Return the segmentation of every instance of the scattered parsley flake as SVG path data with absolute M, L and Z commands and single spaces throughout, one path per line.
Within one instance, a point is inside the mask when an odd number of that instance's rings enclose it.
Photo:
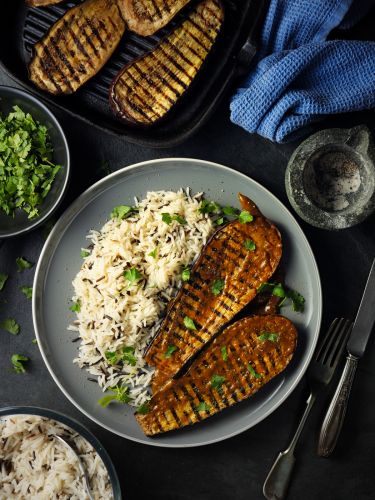
M 80 253 L 81 257 L 84 258 L 88 257 L 90 255 L 90 251 L 86 250 L 87 249 L 82 249 Z
M 135 366 L 137 362 L 137 358 L 134 355 L 135 351 L 135 347 L 133 346 L 127 346 L 122 349 L 122 361 L 131 365 L 131 366 Z
M 196 409 L 198 412 L 209 411 L 211 409 L 211 405 L 208 404 L 204 402 L 200 402 L 196 407 Z
M 282 284 L 280 283 L 279 283 L 275 285 L 272 291 L 272 294 L 278 297 L 283 298 L 286 296 L 286 293 L 284 288 Z
M 113 394 L 109 394 L 98 400 L 98 403 L 104 408 L 106 408 L 112 401 L 116 401 L 120 403 L 128 403 L 131 399 L 131 398 L 128 393 L 128 387 L 126 386 L 117 386 L 109 388 Z
M 189 281 L 189 280 L 191 276 L 190 268 L 186 267 L 182 270 L 181 277 L 182 281 Z
M 114 351 L 106 351 L 105 353 L 105 357 L 109 364 L 112 365 L 116 365 L 118 361 L 118 356 L 116 352 Z
M 181 216 L 182 215 L 176 214 L 172 215 L 168 213 L 162 213 L 162 221 L 169 225 L 173 222 L 171 221 L 175 221 L 182 225 L 186 225 L 187 223 L 186 219 Z
M 256 246 L 253 240 L 249 239 L 246 239 L 244 243 L 245 248 L 250 251 L 254 251 L 256 248 Z
M 184 319 L 184 324 L 186 327 L 187 328 L 193 330 L 197 330 L 197 329 L 193 320 L 187 316 L 185 316 Z
M 243 224 L 254 221 L 253 220 L 253 216 L 246 210 L 242 210 L 238 217 L 239 222 Z
M 23 272 L 24 270 L 32 268 L 34 264 L 28 261 L 22 257 L 20 257 L 16 259 L 17 269 L 18 267 L 18 272 Z
M 33 288 L 29 286 L 21 286 L 20 289 L 22 292 L 26 297 L 26 298 L 30 299 L 32 298 L 32 294 Z
M 14 335 L 17 335 L 20 331 L 20 327 L 16 320 L 12 318 L 8 318 L 4 320 L 4 321 L 0 323 L 0 328 Z
M 76 300 L 78 301 L 76 303 L 75 301 L 69 309 L 73 312 L 80 312 L 81 310 L 81 305 L 80 300 Z
M 115 207 L 114 207 L 110 215 L 110 218 L 115 219 L 120 219 L 120 220 L 124 219 L 129 216 L 132 211 L 133 211 L 133 207 L 125 205 L 120 205 Z
M 4 287 L 6 282 L 9 277 L 8 275 L 1 273 L 0 274 L 0 291 L 3 290 Z
M 226 346 L 222 346 L 221 349 L 220 349 L 223 361 L 227 361 L 228 357 L 228 354 Z
M 201 204 L 198 210 L 199 212 L 203 214 L 216 213 L 220 213 L 221 209 L 220 205 L 213 201 L 206 200 L 202 200 Z
M 167 349 L 164 354 L 164 358 L 170 358 L 174 352 L 178 349 L 175 345 L 169 345 Z
M 55 178 L 61 167 L 52 162 L 53 149 L 47 128 L 17 106 L 13 106 L 13 111 L 4 118 L 0 117 L 0 210 L 10 216 L 14 216 L 15 210 L 20 209 L 27 213 L 29 220 L 39 216 L 39 208 L 49 192 Z
M 304 310 L 305 298 L 298 292 L 294 290 L 290 289 L 287 292 L 286 296 L 292 300 L 293 308 L 293 310 L 297 312 L 303 312 Z
M 248 365 L 248 369 L 250 373 L 254 378 L 258 379 L 263 377 L 263 374 L 260 374 L 256 372 L 256 371 L 250 363 Z
M 211 379 L 211 387 L 216 390 L 219 391 L 222 389 L 222 385 L 225 381 L 226 380 L 225 376 L 221 376 L 216 374 L 214 374 Z
M 213 283 L 211 289 L 212 293 L 216 296 L 218 296 L 222 291 L 224 287 L 225 283 L 223 279 L 215 279 Z
M 150 256 L 154 258 L 155 260 L 157 256 L 157 248 L 154 249 L 154 250 L 148 253 L 148 256 Z
M 222 225 L 224 223 L 225 219 L 224 217 L 221 217 L 217 219 L 216 222 L 217 225 Z
M 266 341 L 277 342 L 279 339 L 279 334 L 277 333 L 271 332 L 267 332 L 265 331 L 258 335 L 258 339 L 263 342 Z
M 229 206 L 227 206 L 222 209 L 222 211 L 223 213 L 228 216 L 234 216 L 238 214 L 239 210 L 236 208 Z
M 32 341 L 32 344 L 37 344 L 38 343 L 36 338 L 35 337 Z
M 138 281 L 142 278 L 142 274 L 135 268 L 134 267 L 124 272 L 124 277 L 131 283 L 137 282 Z
M 14 371 L 17 373 L 25 373 L 26 371 L 25 367 L 24 367 L 23 363 L 29 361 L 29 358 L 25 356 L 18 354 L 13 354 L 11 357 L 11 362 L 13 366 Z
M 142 414 L 140 415 L 144 415 L 150 412 L 149 404 L 148 403 L 144 403 L 137 408 L 137 413 Z

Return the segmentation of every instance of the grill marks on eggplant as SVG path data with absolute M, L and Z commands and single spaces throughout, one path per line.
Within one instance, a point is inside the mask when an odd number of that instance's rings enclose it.
M 117 76 L 110 90 L 110 98 L 111 106 L 120 117 L 133 122 L 148 125 L 154 123 L 165 115 L 187 89 L 195 77 L 211 48 L 221 27 L 224 15 L 223 10 L 218 0 L 203 0 L 190 14 L 185 21 L 163 40 L 159 44 L 153 51 L 132 62 L 124 67 Z
M 167 24 L 190 0 L 121 0 L 119 6 L 130 30 L 140 35 L 146 36 L 153 34 Z
M 41 89 L 53 94 L 69 94 L 74 92 L 89 79 L 100 70 L 112 54 L 119 42 L 125 30 L 125 23 L 121 16 L 116 0 L 88 0 L 67 11 L 64 16 L 55 23 L 45 37 L 34 46 L 34 56 L 29 67 L 30 79 Z
M 137 420 L 145 434 L 150 436 L 177 429 L 203 420 L 250 397 L 286 368 L 294 353 L 297 341 L 297 331 L 292 322 L 283 316 L 254 316 L 242 319 L 227 328 L 214 340 L 207 350 L 198 355 L 185 375 L 168 383 L 163 389 L 154 395 L 149 404 L 150 411 L 145 415 L 136 414 Z M 259 340 L 259 336 L 264 331 L 279 333 L 277 342 Z M 225 377 L 223 384 L 217 388 L 213 387 L 211 381 L 214 374 Z M 221 347 L 226 346 L 228 357 L 226 361 L 222 360 Z M 249 362 L 259 376 L 255 378 L 248 368 Z M 207 405 L 203 411 L 198 411 L 200 402 Z
M 281 257 L 282 247 L 280 234 L 276 227 L 263 216 L 252 202 L 246 197 L 239 195 L 242 207 L 254 216 L 253 222 L 243 224 L 236 220 L 222 227 L 215 233 L 202 251 L 191 271 L 191 279 L 184 283 L 170 307 L 157 335 L 150 346 L 145 357 L 147 363 L 155 367 L 156 371 L 152 383 L 154 393 L 161 388 L 168 379 L 174 377 L 189 360 L 206 344 L 244 307 L 256 296 L 259 286 L 270 279 L 276 269 Z M 214 282 L 219 279 L 223 280 L 224 286 L 219 295 L 214 295 L 212 288 Z M 245 250 L 244 242 L 248 239 L 254 240 L 256 247 L 254 251 Z M 175 345 L 177 349 L 170 358 L 165 358 L 165 353 L 169 345 Z M 196 330 L 187 328 L 184 323 L 185 316 L 193 320 Z

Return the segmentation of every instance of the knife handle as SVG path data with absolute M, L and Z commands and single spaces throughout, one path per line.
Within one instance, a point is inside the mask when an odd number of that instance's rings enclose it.
M 333 451 L 337 443 L 340 432 L 341 431 L 345 415 L 352 385 L 356 371 L 358 359 L 350 354 L 347 357 L 345 366 L 337 388 L 323 421 L 319 437 L 317 453 L 319 456 L 328 457 Z

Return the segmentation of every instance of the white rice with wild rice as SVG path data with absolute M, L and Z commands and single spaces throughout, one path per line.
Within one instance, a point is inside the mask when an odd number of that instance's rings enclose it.
M 92 494 L 96 500 L 113 500 L 113 492 L 108 473 L 102 460 L 91 444 L 70 428 L 56 421 L 38 416 L 28 415 L 13 415 L 0 419 L 0 500 L 28 500 L 32 499 L 43 500 L 87 500 L 88 496 L 84 487 L 83 478 L 79 469 L 78 460 L 70 450 L 52 435 L 60 435 L 68 441 L 78 453 L 83 462 L 88 475 Z
M 168 302 L 174 295 L 181 281 L 181 270 L 193 262 L 214 230 L 210 216 L 199 211 L 202 194 L 192 196 L 189 191 L 181 189 L 177 192 L 169 191 L 148 192 L 145 199 L 136 203 L 136 210 L 126 219 L 112 218 L 98 231 L 91 231 L 88 236 L 91 243 L 88 248 L 90 252 L 73 282 L 75 294 L 73 300 L 78 304 L 77 319 L 68 329 L 78 331 L 80 342 L 78 357 L 74 361 L 82 368 L 86 368 L 90 374 L 95 376 L 103 391 L 116 386 L 126 386 L 130 399 L 129 404 L 139 407 L 151 397 L 148 390 L 153 371 L 146 365 L 143 358 L 146 347 L 158 330 Z M 133 364 L 125 361 L 114 362 L 115 357 L 126 348 L 132 352 Z M 132 282 L 127 277 L 135 269 L 138 277 Z M 169 224 L 163 220 L 163 214 L 171 215 Z M 110 355 L 113 365 L 109 362 Z

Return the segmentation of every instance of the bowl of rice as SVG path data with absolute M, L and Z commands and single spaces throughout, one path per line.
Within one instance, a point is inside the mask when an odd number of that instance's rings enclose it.
M 86 491 L 76 455 L 53 436 L 60 436 L 71 445 L 81 459 L 87 473 L 93 498 L 103 500 L 121 500 L 121 489 L 114 466 L 108 454 L 96 437 L 80 423 L 65 415 L 48 409 L 33 407 L 8 407 L 0 410 L 0 470 L 1 498 L 22 500 L 32 498 L 40 500 L 55 498 L 75 500 L 85 500 L 89 498 Z

